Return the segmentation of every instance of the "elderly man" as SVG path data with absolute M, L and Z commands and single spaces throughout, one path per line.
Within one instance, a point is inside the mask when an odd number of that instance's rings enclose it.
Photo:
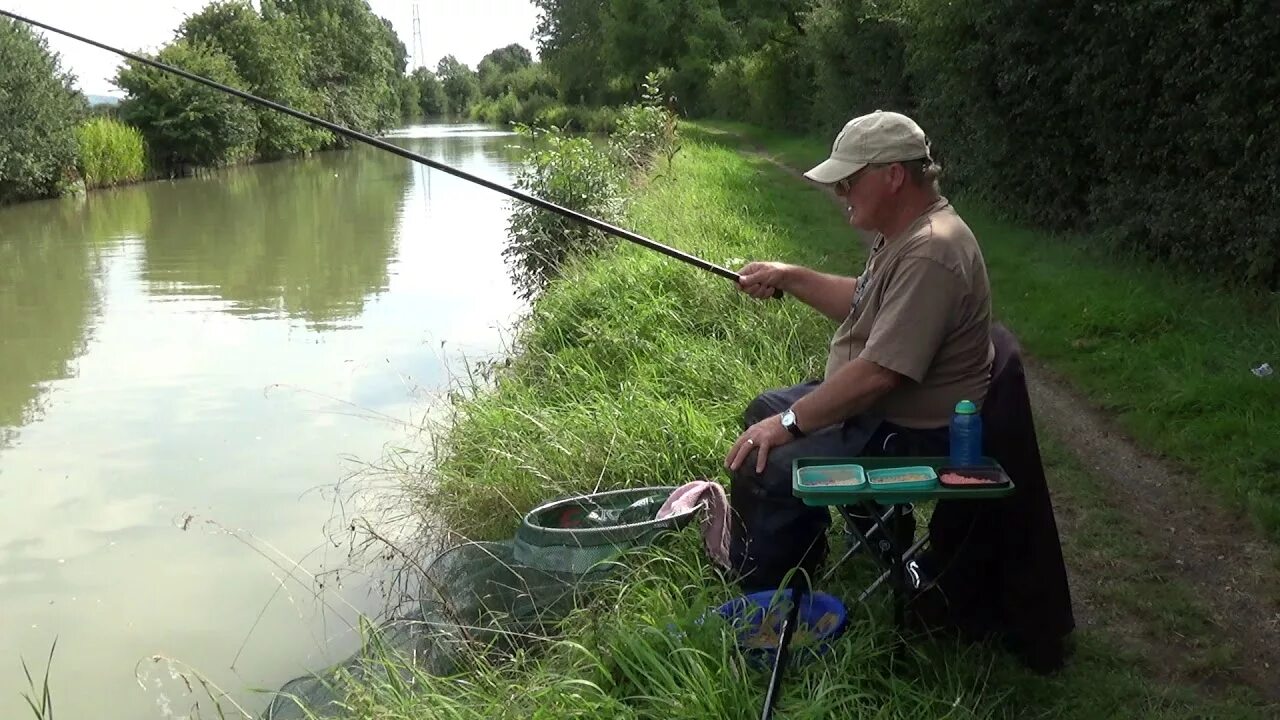
M 799 566 L 813 573 L 825 558 L 829 511 L 806 506 L 791 493 L 791 462 L 798 457 L 874 455 L 947 455 L 949 421 L 957 403 L 966 399 L 981 406 L 990 382 L 993 357 L 990 292 L 984 259 L 973 233 L 939 190 L 927 136 L 915 122 L 902 114 L 879 111 L 850 120 L 836 138 L 829 158 L 805 174 L 807 178 L 830 187 L 848 204 L 850 225 L 875 235 L 869 258 L 859 277 L 845 277 L 780 263 L 754 261 L 741 269 L 740 289 L 756 298 L 768 298 L 779 288 L 840 324 L 830 343 L 824 379 L 761 394 L 747 407 L 743 431 L 726 455 L 725 464 L 732 473 L 731 501 L 734 511 L 731 557 L 746 587 L 777 587 L 790 569 Z

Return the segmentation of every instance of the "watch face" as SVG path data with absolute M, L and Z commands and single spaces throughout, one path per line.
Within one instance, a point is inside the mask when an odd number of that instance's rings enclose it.
M 784 426 L 789 426 L 794 425 L 795 420 L 795 416 L 792 410 L 788 409 L 782 416 L 781 421 Z

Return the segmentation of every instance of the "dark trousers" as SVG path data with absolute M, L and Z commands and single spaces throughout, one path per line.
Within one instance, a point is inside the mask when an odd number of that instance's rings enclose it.
M 800 457 L 903 456 L 947 454 L 947 430 L 910 430 L 866 416 L 856 416 L 841 424 L 824 428 L 770 451 L 763 474 L 755 472 L 756 452 L 752 452 L 731 479 L 730 498 L 732 510 L 730 557 L 741 584 L 747 591 L 780 587 L 786 574 L 796 567 L 814 577 L 827 554 L 826 532 L 831 522 L 828 507 L 809 507 L 791 493 L 792 462 Z M 819 385 L 817 380 L 795 386 L 767 391 L 751 401 L 744 414 L 744 428 L 785 410 Z

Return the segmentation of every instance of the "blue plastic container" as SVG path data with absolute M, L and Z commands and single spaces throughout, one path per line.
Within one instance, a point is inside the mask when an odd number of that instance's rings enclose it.
M 738 628 L 738 645 L 753 666 L 765 668 L 773 666 L 783 626 L 791 607 L 791 589 L 781 591 L 767 590 L 738 597 L 720 606 L 716 612 Z M 823 592 L 808 592 L 803 594 L 798 614 L 799 629 L 812 636 L 812 643 L 796 642 L 804 638 L 794 637 L 790 649 L 790 658 L 798 663 L 829 651 L 832 643 L 843 633 L 847 623 L 847 613 L 845 607 L 838 598 Z M 762 628 L 766 617 L 771 627 Z
M 983 430 L 981 417 L 975 404 L 968 400 L 962 400 L 957 405 L 950 424 L 950 464 L 958 468 L 983 466 Z

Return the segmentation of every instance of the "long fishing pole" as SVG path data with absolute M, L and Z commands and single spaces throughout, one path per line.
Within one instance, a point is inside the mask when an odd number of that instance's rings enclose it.
M 621 238 L 736 282 L 740 280 L 740 276 L 733 271 L 598 219 L 509 187 L 482 178 L 382 140 L 192 73 L 170 65 L 143 57 L 56 27 L 30 19 L 0 8 L 0 15 L 74 39 L 135 61 L 233 95 L 242 99 L 286 114 L 351 139 L 362 142 L 471 182 L 540 208 L 580 222 L 603 232 Z M 782 291 L 776 291 L 773 297 L 782 298 Z

